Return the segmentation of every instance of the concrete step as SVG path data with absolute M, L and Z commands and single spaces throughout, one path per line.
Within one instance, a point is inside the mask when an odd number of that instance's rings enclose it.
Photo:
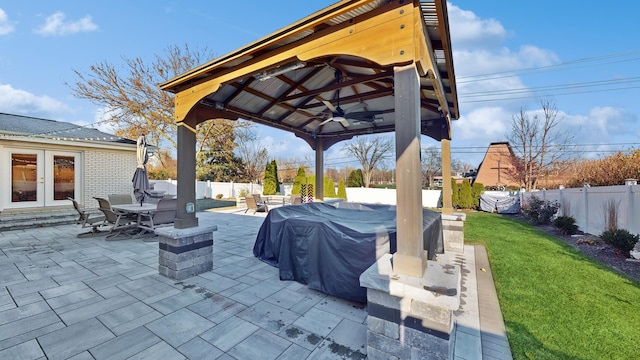
M 71 224 L 75 224 L 78 218 L 78 213 L 72 209 L 68 210 L 35 211 L 31 212 L 27 211 L 15 212 L 4 212 L 0 214 L 0 232 L 6 231 L 53 226 Z

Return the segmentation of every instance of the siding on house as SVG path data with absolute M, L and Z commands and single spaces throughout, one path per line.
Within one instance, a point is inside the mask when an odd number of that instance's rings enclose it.
M 97 151 L 92 150 L 85 151 L 84 172 L 85 185 L 84 202 L 85 207 L 97 207 L 97 201 L 92 197 L 102 197 L 107 198 L 109 194 L 116 194 L 133 193 L 132 180 L 137 164 L 136 152 L 114 151 Z

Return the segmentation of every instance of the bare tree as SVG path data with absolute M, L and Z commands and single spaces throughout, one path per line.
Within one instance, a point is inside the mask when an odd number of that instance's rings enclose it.
M 255 130 L 255 126 L 251 123 L 242 121 L 239 125 L 235 127 L 236 143 L 237 145 L 236 150 L 245 165 L 245 171 L 247 179 L 253 182 L 257 182 L 263 177 L 263 173 L 268 160 L 269 154 L 267 149 L 261 142 Z
M 282 183 L 288 183 L 292 184 L 294 182 L 299 168 L 302 167 L 305 169 L 306 175 L 309 175 L 313 173 L 313 170 L 310 165 L 312 161 L 308 158 L 302 159 L 295 157 L 291 158 L 285 159 L 277 159 L 278 173 L 280 179 Z
M 90 66 L 89 71 L 85 73 L 78 70 L 73 70 L 77 78 L 72 84 L 66 83 L 71 89 L 74 96 L 85 99 L 105 108 L 105 115 L 101 123 L 109 125 L 115 129 L 115 135 L 132 139 L 145 133 L 150 143 L 160 145 L 168 143 L 177 149 L 177 142 L 175 138 L 176 126 L 174 119 L 174 101 L 173 94 L 159 89 L 157 85 L 199 65 L 213 57 L 213 53 L 206 49 L 199 51 L 192 51 L 186 44 L 184 48 L 173 46 L 168 47 L 164 55 L 156 55 L 151 63 L 139 58 L 132 59 L 123 57 L 124 65 L 122 69 L 118 66 L 105 62 Z M 198 126 L 197 140 L 199 144 L 196 156 L 202 151 L 210 151 L 215 148 L 210 146 L 222 138 L 229 139 L 228 134 L 222 134 L 227 131 L 233 132 L 233 126 L 229 127 L 226 120 L 217 119 L 212 122 L 204 123 Z
M 393 142 L 389 138 L 380 136 L 374 137 L 358 137 L 346 144 L 344 148 L 347 152 L 354 156 L 361 163 L 365 187 L 368 187 L 371 181 L 371 177 L 374 169 L 385 160 L 393 146 Z
M 512 176 L 522 181 L 526 190 L 528 191 L 536 188 L 539 177 L 547 171 L 556 163 L 563 158 L 566 149 L 573 136 L 558 129 L 561 120 L 558 116 L 558 111 L 555 103 L 545 99 L 541 103 L 542 109 L 542 117 L 537 114 L 530 114 L 522 108 L 519 113 L 512 116 L 512 130 L 507 136 L 517 158 L 513 160 L 514 168 Z
M 436 146 L 431 146 L 422 150 L 422 169 L 423 175 L 427 182 L 427 186 L 431 187 L 433 186 L 434 176 L 441 174 L 442 168 L 442 158 L 440 150 Z
M 452 159 L 451 162 L 451 169 L 452 173 L 457 174 L 459 174 L 464 177 L 465 175 L 466 174 L 470 172 L 474 167 L 470 164 L 464 161 L 457 159 Z

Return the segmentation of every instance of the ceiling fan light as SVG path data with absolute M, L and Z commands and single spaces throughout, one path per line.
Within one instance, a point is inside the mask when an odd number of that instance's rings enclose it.
M 334 116 L 333 119 L 333 121 L 342 122 L 346 120 L 346 118 L 342 116 Z

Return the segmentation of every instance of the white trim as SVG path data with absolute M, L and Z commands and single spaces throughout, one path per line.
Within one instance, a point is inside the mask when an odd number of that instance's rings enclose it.
M 135 143 L 130 144 L 120 143 L 106 142 L 94 140 L 75 139 L 63 138 L 47 138 L 23 136 L 3 136 L 0 133 L 0 143 L 6 142 L 13 147 L 21 145 L 13 145 L 21 142 L 28 144 L 37 144 L 41 146 L 48 145 L 78 147 L 85 149 L 88 148 L 94 148 L 116 150 L 130 150 L 135 152 L 137 148 Z

